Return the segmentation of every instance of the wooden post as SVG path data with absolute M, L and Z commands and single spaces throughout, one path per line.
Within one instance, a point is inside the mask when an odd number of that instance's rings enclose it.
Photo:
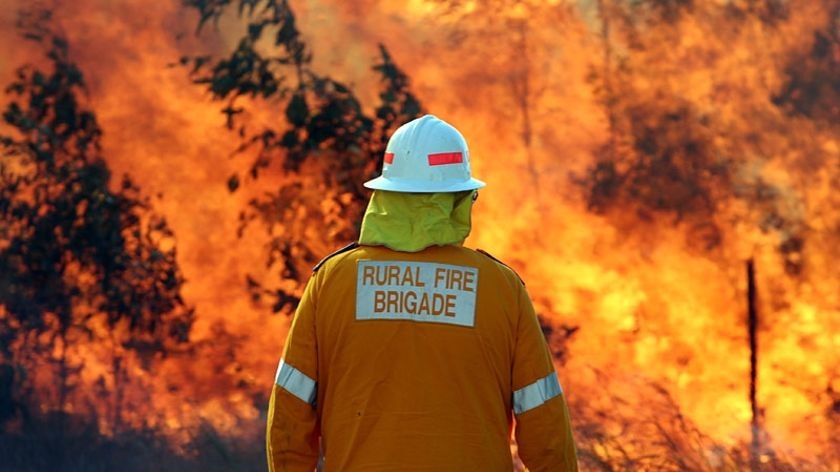
M 748 306 L 748 326 L 750 357 L 750 382 L 749 395 L 751 410 L 751 435 L 750 458 L 750 472 L 758 472 L 760 468 L 760 412 L 756 397 L 757 389 L 757 354 L 758 350 L 757 339 L 758 318 L 757 303 L 757 297 L 755 279 L 754 261 L 751 259 L 747 261 L 747 284 Z

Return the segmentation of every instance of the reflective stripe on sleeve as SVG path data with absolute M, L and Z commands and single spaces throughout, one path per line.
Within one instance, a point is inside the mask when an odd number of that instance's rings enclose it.
M 516 390 L 513 394 L 513 408 L 516 415 L 523 413 L 539 406 L 562 393 L 562 389 L 556 375 L 553 371 L 552 373 L 520 389 Z
M 275 381 L 277 385 L 283 388 L 296 397 L 309 404 L 314 404 L 317 391 L 316 381 L 312 379 L 300 371 L 281 360 L 277 372 Z

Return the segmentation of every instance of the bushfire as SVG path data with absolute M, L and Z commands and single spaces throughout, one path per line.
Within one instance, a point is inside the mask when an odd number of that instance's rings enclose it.
M 517 270 L 534 300 L 569 401 L 583 470 L 718 471 L 840 471 L 840 264 L 840 46 L 840 0 L 495 0 L 318 0 L 174 0 L 52 1 L 10 0 L 0 7 L 0 110 L 0 470 L 107 470 L 261 470 L 266 400 L 294 308 L 314 263 L 355 238 L 368 193 L 360 186 L 382 163 L 385 138 L 401 123 L 428 111 L 458 126 L 469 141 L 473 172 L 488 183 L 476 205 L 468 246 L 485 249 Z M 371 271 L 370 283 L 389 286 L 374 303 L 426 307 L 423 317 L 446 312 L 460 300 L 422 300 L 422 284 L 440 283 L 468 297 L 472 273 L 390 272 Z

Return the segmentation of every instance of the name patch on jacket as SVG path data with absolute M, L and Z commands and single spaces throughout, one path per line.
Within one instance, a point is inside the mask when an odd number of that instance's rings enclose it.
M 356 320 L 383 319 L 441 323 L 474 327 L 476 296 L 478 280 L 478 268 L 427 262 L 401 261 L 358 261 L 357 266 Z

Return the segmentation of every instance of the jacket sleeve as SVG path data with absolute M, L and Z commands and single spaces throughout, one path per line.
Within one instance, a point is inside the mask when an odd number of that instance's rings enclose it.
M 319 424 L 315 407 L 318 386 L 317 347 L 315 325 L 315 276 L 308 283 L 295 314 L 277 371 L 269 402 L 266 438 L 268 468 L 269 472 L 302 471 L 310 472 L 315 469 L 319 454 Z
M 520 313 L 512 370 L 513 408 L 516 419 L 515 433 L 520 459 L 531 472 L 552 471 L 573 472 L 578 470 L 576 451 L 566 401 L 555 371 L 551 355 L 529 297 L 523 286 L 520 292 L 519 309 Z

